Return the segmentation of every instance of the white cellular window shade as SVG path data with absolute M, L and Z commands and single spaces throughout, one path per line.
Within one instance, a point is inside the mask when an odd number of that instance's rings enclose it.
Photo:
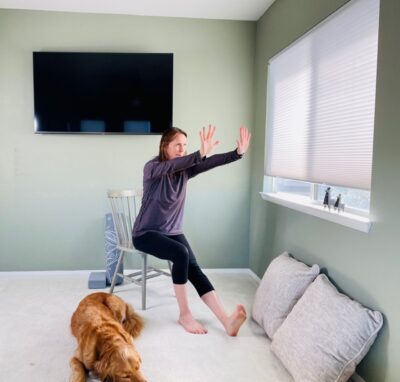
M 268 72 L 266 154 L 265 175 L 370 190 L 371 180 L 377 63 L 379 0 L 353 0 L 269 61 Z

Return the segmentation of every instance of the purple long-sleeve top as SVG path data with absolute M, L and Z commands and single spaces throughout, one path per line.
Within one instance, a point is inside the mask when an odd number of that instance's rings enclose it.
M 186 192 L 186 187 L 188 180 L 198 174 L 219 166 L 238 160 L 242 157 L 235 150 L 230 152 L 215 155 L 202 159 L 199 150 L 193 153 L 185 156 L 163 161 L 155 158 L 146 163 L 144 167 L 142 204 L 134 225 L 133 232 L 134 237 L 140 236 L 150 231 L 155 231 L 171 235 L 183 234 L 182 227 L 183 215 Z

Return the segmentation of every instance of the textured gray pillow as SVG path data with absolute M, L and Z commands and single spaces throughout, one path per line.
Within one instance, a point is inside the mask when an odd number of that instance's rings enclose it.
M 285 319 L 295 304 L 307 288 L 320 272 L 318 264 L 311 267 L 291 257 L 286 251 L 271 262 L 264 275 L 257 290 L 252 310 L 252 315 L 255 321 L 262 326 L 270 339 Z
M 347 296 L 338 292 L 325 275 L 320 275 L 309 287 L 294 307 L 284 322 L 274 335 L 271 348 L 291 374 L 296 382 L 343 382 L 348 380 L 354 372 L 357 365 L 366 354 L 373 343 L 383 323 L 382 313 L 364 307 Z

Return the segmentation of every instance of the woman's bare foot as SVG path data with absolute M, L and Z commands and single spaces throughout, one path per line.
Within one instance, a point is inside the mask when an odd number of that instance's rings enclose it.
M 225 329 L 228 335 L 232 336 L 236 336 L 242 324 L 243 324 L 247 317 L 246 311 L 243 305 L 240 304 L 236 306 L 235 310 L 228 318 L 225 325 Z
M 199 322 L 194 319 L 191 313 L 186 313 L 188 314 L 182 315 L 180 316 L 178 321 L 184 328 L 184 329 L 190 333 L 197 334 L 205 334 L 208 332 Z

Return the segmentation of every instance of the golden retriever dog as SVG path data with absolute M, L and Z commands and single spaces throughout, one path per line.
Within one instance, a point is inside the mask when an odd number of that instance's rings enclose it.
M 117 296 L 108 293 L 98 292 L 87 296 L 81 302 L 71 318 L 71 326 L 72 334 L 77 338 L 78 346 L 70 362 L 71 368 L 71 382 L 86 382 L 86 372 L 94 373 L 102 382 L 147 382 L 140 370 L 141 358 L 134 345 L 133 339 L 139 335 L 144 325 L 143 319 L 135 313 L 132 307 Z

